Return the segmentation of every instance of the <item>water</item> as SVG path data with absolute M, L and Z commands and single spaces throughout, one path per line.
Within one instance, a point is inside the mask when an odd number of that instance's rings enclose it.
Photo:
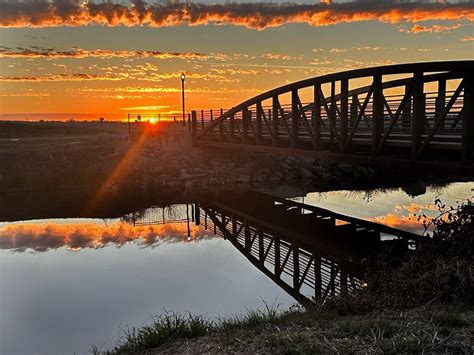
M 282 273 L 279 285 L 263 273 L 263 269 L 274 270 L 275 251 L 270 231 L 261 240 L 264 251 L 268 252 L 268 260 L 261 264 L 256 263 L 255 254 L 247 253 L 221 229 L 213 227 L 221 223 L 232 231 L 228 209 L 235 209 L 238 203 L 221 202 L 222 209 L 215 204 L 188 205 L 180 204 L 165 208 L 144 209 L 118 218 L 107 219 L 85 218 L 57 218 L 0 223 L 0 354 L 44 354 L 87 353 L 94 345 L 108 349 L 116 344 L 126 326 L 140 326 L 150 321 L 152 316 L 168 310 L 205 315 L 210 318 L 223 317 L 239 313 L 247 308 L 263 308 L 264 302 L 281 304 L 283 309 L 289 307 L 300 294 L 309 298 L 314 291 L 314 284 L 302 282 L 300 293 L 291 294 L 282 288 L 292 284 L 289 266 L 296 257 L 292 254 Z M 454 183 L 442 188 L 428 187 L 425 193 L 412 198 L 402 189 L 313 193 L 293 199 L 311 206 L 318 206 L 343 214 L 387 224 L 409 231 L 422 232 L 423 228 L 410 214 L 423 211 L 430 215 L 436 215 L 433 200 L 438 197 L 449 205 L 472 196 L 473 183 Z M 309 264 L 315 255 L 321 255 L 322 289 L 330 291 L 330 285 L 325 280 L 334 269 L 337 276 L 337 293 L 345 279 L 348 288 L 357 286 L 358 264 L 344 259 L 348 251 L 341 247 L 335 250 L 329 235 L 322 233 L 319 245 L 309 247 L 281 234 L 281 254 L 296 246 L 300 248 L 299 257 L 303 266 Z M 254 202 L 246 198 L 242 213 L 262 200 L 260 195 Z M 285 221 L 300 220 L 286 213 Z M 259 215 L 249 213 L 249 218 Z

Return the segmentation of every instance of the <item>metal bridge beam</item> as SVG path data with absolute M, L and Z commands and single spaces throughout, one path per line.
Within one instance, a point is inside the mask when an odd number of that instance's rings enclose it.
M 373 155 L 377 154 L 378 149 L 383 131 L 384 109 L 384 100 L 382 84 L 382 75 L 375 75 L 373 79 L 373 102 L 372 135 L 372 151 Z
M 423 73 L 421 72 L 415 72 L 413 80 L 413 110 L 411 130 L 412 130 L 412 147 L 411 156 L 412 160 L 416 160 L 420 148 L 422 143 L 422 136 L 424 132 L 426 123 L 426 115 L 425 111 L 426 107 L 425 101 L 426 101 L 424 92 Z
M 474 81 L 473 76 L 468 74 L 464 80 L 464 89 L 463 112 L 462 139 L 462 159 L 465 163 L 473 160 L 474 146 Z

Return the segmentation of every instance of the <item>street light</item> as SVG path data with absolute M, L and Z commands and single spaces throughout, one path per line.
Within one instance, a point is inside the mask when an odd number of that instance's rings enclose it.
M 185 89 L 184 85 L 185 79 L 185 74 L 183 73 L 181 73 L 180 77 L 182 85 L 182 114 L 183 126 L 187 125 L 186 124 L 185 111 Z

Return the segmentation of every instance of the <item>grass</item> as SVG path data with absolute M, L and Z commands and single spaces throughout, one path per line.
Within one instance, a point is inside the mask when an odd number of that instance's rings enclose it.
M 124 329 L 123 342 L 112 351 L 107 351 L 104 353 L 125 354 L 141 351 L 152 348 L 155 348 L 175 339 L 184 338 L 191 338 L 203 336 L 209 333 L 214 327 L 214 323 L 201 316 L 194 316 L 190 314 L 183 315 L 172 312 L 167 312 L 155 318 L 151 324 L 138 328 L 135 327 Z M 95 354 L 101 353 L 98 348 L 94 348 L 92 352 Z
M 341 316 L 333 312 L 326 312 L 323 307 L 282 311 L 278 305 L 265 306 L 263 310 L 248 310 L 243 315 L 217 320 L 210 320 L 200 316 L 184 315 L 168 312 L 154 319 L 151 324 L 143 327 L 126 329 L 121 344 L 111 351 L 102 352 L 97 348 L 92 349 L 94 354 L 152 354 L 160 352 L 258 352 L 291 354 L 296 353 L 343 353 L 364 352 L 409 353 L 433 352 L 466 353 L 474 351 L 474 311 L 469 306 L 434 306 L 402 312 L 394 311 L 374 312 L 363 315 L 349 315 Z

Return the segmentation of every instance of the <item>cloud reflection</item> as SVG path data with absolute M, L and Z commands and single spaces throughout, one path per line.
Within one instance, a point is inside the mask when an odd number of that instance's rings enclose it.
M 109 245 L 120 247 L 125 244 L 134 242 L 141 246 L 156 246 L 164 242 L 170 243 L 179 242 L 197 241 L 215 237 L 202 227 L 190 224 L 190 240 L 188 240 L 187 223 L 169 223 L 160 225 L 140 226 L 133 226 L 124 222 L 102 223 L 85 222 L 81 223 L 68 223 L 46 222 L 44 223 L 13 223 L 0 227 L 0 249 L 4 249 L 19 252 L 30 250 L 41 252 L 65 247 L 71 250 L 78 250 L 84 248 L 102 248 Z

